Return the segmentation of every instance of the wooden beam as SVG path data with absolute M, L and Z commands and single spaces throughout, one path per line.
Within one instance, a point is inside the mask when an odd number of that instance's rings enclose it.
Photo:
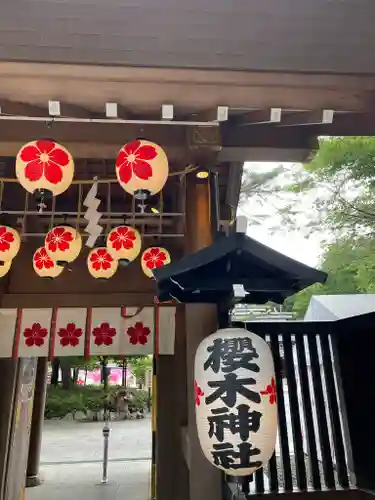
M 281 121 L 280 126 L 285 127 L 320 125 L 331 125 L 334 121 L 335 115 L 335 111 L 330 109 L 322 109 L 324 110 L 294 112 L 290 114 L 283 116 Z
M 120 104 L 119 104 L 115 102 L 107 102 L 105 105 L 105 116 L 108 118 L 117 119 L 115 118 L 126 119 L 130 119 L 130 114 L 126 108 Z
M 45 107 L 25 103 L 6 100 L 0 100 L 0 115 L 23 116 L 46 116 L 48 112 L 47 106 Z
M 92 117 L 92 112 L 86 108 L 73 104 L 71 104 L 55 100 L 49 100 L 48 103 L 48 107 L 49 115 L 53 117 L 61 117 L 84 118 L 88 118 Z
M 247 126 L 265 124 L 280 123 L 282 115 L 282 108 L 272 108 L 271 109 L 261 110 L 255 110 L 247 113 L 243 115 L 238 118 L 238 124 L 242 126 Z

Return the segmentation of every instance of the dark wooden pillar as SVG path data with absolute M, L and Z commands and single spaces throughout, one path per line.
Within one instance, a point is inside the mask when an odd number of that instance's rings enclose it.
M 189 484 L 191 500 L 216 500 L 221 497 L 221 479 L 220 472 L 209 463 L 201 451 L 196 428 L 194 386 L 194 361 L 196 349 L 202 339 L 217 329 L 217 315 L 216 306 L 204 304 L 189 304 L 185 306 L 186 322 L 186 347 L 187 375 L 188 418 L 187 441 L 187 453 L 189 465 Z M 187 243 L 187 249 L 191 254 L 211 244 L 212 238 L 210 191 L 209 179 L 199 180 L 194 176 L 190 176 L 187 188 L 187 213 L 186 217 Z
M 46 397 L 47 382 L 48 364 L 48 358 L 39 358 L 38 360 L 35 387 L 34 400 L 32 418 L 27 467 L 26 487 L 32 487 L 40 485 L 39 471 L 41 447 L 43 425 L 44 419 L 44 413 Z

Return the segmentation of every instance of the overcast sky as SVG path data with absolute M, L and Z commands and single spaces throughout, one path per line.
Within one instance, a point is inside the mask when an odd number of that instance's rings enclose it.
M 311 210 L 312 198 L 304 195 L 300 198 L 300 208 L 303 212 L 299 218 L 299 230 L 292 232 L 281 229 L 275 231 L 274 227 L 280 226 L 280 221 L 277 215 L 277 206 L 283 203 L 275 197 L 269 197 L 268 202 L 262 204 L 259 200 L 253 199 L 239 208 L 239 214 L 246 215 L 249 222 L 248 231 L 248 235 L 256 239 L 262 243 L 290 257 L 313 267 L 319 265 L 319 257 L 321 253 L 321 245 L 325 235 L 316 233 L 308 237 L 304 222 L 307 220 L 303 214 Z M 247 162 L 244 167 L 258 172 L 273 169 L 281 163 L 259 163 Z M 251 218 L 258 213 L 270 215 L 267 221 L 261 224 L 252 224 Z M 298 164 L 282 164 L 291 172 L 302 167 Z

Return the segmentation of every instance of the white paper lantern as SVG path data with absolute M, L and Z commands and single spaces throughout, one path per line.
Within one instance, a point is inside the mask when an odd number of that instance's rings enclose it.
M 108 235 L 107 240 L 107 248 L 112 257 L 122 263 L 129 263 L 135 260 L 138 256 L 141 250 L 142 241 L 139 231 L 131 226 L 119 226 L 112 229 Z
M 120 151 L 116 159 L 116 173 L 118 181 L 124 190 L 138 199 L 144 199 L 161 191 L 167 181 L 169 172 L 168 159 L 163 149 L 156 144 L 145 140 L 137 140 L 124 145 Z
M 62 226 L 53 227 L 47 234 L 45 240 L 45 246 L 47 253 L 51 259 L 60 265 L 73 262 L 78 256 L 82 247 L 82 239 L 80 233 L 75 228 L 68 226 Z
M 272 354 L 268 345 L 262 338 L 244 329 L 236 328 L 226 328 L 218 331 L 204 339 L 197 348 L 195 359 L 195 379 L 194 384 L 197 426 L 199 439 L 204 455 L 212 464 L 230 475 L 243 476 L 251 474 L 268 462 L 274 452 L 277 433 L 277 413 L 275 375 Z
M 107 248 L 103 247 L 99 247 L 91 250 L 87 258 L 87 265 L 89 272 L 94 278 L 99 279 L 109 279 L 116 273 L 118 266 L 118 261 L 112 257 Z
M 40 277 L 45 278 L 55 278 L 59 276 L 63 271 L 64 267 L 59 265 L 54 261 L 50 258 L 46 251 L 45 247 L 39 247 L 35 252 L 33 256 L 33 266 L 34 270 Z
M 19 251 L 21 242 L 20 235 L 18 231 L 8 226 L 0 226 L 0 262 L 5 262 L 13 260 Z
M 0 263 L 0 278 L 4 277 L 9 271 L 11 268 L 12 262 L 10 259 L 9 261 L 3 262 Z
M 37 191 L 49 191 L 53 196 L 57 196 L 67 190 L 71 184 L 74 176 L 74 162 L 72 156 L 66 148 L 52 140 L 40 140 L 32 141 L 24 145 L 19 151 L 16 158 L 16 175 L 20 183 L 28 192 L 33 193 Z
M 144 273 L 148 278 L 153 278 L 153 270 L 168 264 L 172 261 L 169 252 L 165 248 L 159 247 L 148 247 L 143 253 L 141 257 L 141 266 Z

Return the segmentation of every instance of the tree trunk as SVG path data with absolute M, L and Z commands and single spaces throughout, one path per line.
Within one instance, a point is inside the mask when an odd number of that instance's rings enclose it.
M 76 384 L 77 384 L 79 373 L 79 369 L 77 366 L 75 369 L 74 367 L 73 374 L 73 383 Z
M 125 360 L 123 361 L 122 372 L 122 385 L 125 389 L 127 385 L 127 361 Z
M 86 387 L 87 378 L 88 370 L 86 366 L 85 369 L 85 373 L 84 384 Z
M 71 365 L 70 361 L 66 358 L 64 359 L 60 361 L 60 362 L 62 374 L 62 387 L 64 390 L 68 390 L 71 388 L 72 382 L 71 369 Z
M 52 365 L 51 382 L 50 382 L 52 386 L 56 387 L 58 386 L 59 376 L 60 361 L 59 358 L 54 358 L 52 361 Z

